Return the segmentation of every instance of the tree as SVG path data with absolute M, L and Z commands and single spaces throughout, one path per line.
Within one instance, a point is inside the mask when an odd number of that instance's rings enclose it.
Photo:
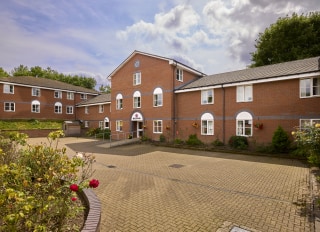
M 101 85 L 99 88 L 99 92 L 104 93 L 111 93 L 111 87 L 108 85 L 103 86 L 105 85 Z
M 257 51 L 251 53 L 253 64 L 252 62 L 251 67 L 255 67 L 272 64 L 301 59 L 318 56 L 320 55 L 320 12 L 313 12 L 306 15 L 301 15 L 299 16 L 294 12 L 291 17 L 287 16 L 283 18 L 278 19 L 275 24 L 271 24 L 270 27 L 265 29 L 264 33 L 260 33 L 255 45 Z
M 10 75 L 1 67 L 0 68 L 0 77 L 6 77 Z
M 30 72 L 28 67 L 21 64 L 19 65 L 21 66 L 15 67 L 11 72 L 13 77 L 14 76 L 30 76 L 31 74 L 31 72 Z

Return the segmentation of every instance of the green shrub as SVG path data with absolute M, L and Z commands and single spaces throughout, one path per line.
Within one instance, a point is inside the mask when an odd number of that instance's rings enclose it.
M 150 141 L 150 139 L 145 135 L 144 135 L 140 137 L 140 140 L 143 141 Z
M 166 138 L 162 133 L 159 138 L 160 142 L 166 142 Z
M 212 142 L 212 145 L 215 146 L 222 146 L 225 144 L 217 138 L 217 139 Z
M 229 140 L 229 145 L 233 148 L 243 150 L 248 148 L 248 142 L 247 137 L 241 136 L 231 136 Z
M 198 139 L 196 134 L 191 134 L 186 142 L 188 145 L 194 146 L 198 146 L 203 145 L 203 142 L 202 141 Z
M 62 131 L 51 132 L 48 136 L 48 144 L 10 147 L 9 151 L 5 143 L 0 143 L 0 155 L 1 159 L 0 168 L 0 231 L 67 231 L 69 227 L 79 230 L 82 225 L 72 225 L 65 223 L 79 213 L 83 211 L 83 207 L 75 203 L 77 196 L 76 192 L 81 190 L 86 187 L 97 187 L 99 183 L 94 179 L 89 182 L 87 179 L 93 173 L 91 164 L 95 161 L 93 156 L 84 154 L 70 158 L 66 155 L 66 148 L 58 148 L 58 139 L 64 135 Z M 26 142 L 24 136 L 18 134 L 14 135 L 12 134 L 5 138 L 17 142 L 22 145 Z M 11 156 L 10 152 L 15 152 L 17 158 L 8 162 L 8 159 L 3 157 Z
M 174 140 L 174 144 L 183 144 L 185 142 L 182 140 L 177 138 L 177 139 Z
M 99 128 L 90 128 L 86 133 L 87 136 L 91 137 L 96 136 L 94 137 L 99 138 L 110 139 L 110 135 L 111 133 L 110 129 L 102 129 L 98 127 Z
M 289 151 L 289 147 L 291 142 L 290 141 L 288 134 L 285 132 L 281 126 L 278 126 L 278 127 L 274 133 L 272 139 L 272 145 L 275 151 L 276 152 L 285 153 Z

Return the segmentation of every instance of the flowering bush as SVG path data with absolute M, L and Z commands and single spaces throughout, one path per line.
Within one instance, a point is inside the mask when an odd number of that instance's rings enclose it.
M 316 124 L 310 126 L 303 130 L 301 130 L 297 129 L 297 130 L 292 132 L 293 137 L 294 136 L 295 140 L 297 143 L 298 148 L 300 148 L 307 153 L 306 155 L 308 159 L 309 162 L 318 166 L 320 166 L 320 124 Z
M 95 158 L 91 155 L 83 154 L 82 157 L 76 156 L 69 158 L 66 154 L 66 148 L 58 148 L 58 139 L 64 135 L 62 131 L 51 132 L 48 136 L 48 144 L 21 146 L 26 144 L 27 136 L 18 133 L 9 135 L 1 135 L 0 146 L 0 231 L 56 231 L 79 230 L 82 225 L 70 225 L 69 221 L 85 209 L 79 204 L 74 204 L 77 199 L 77 193 L 84 188 L 91 187 L 97 187 L 100 183 L 94 179 L 90 181 L 87 179 L 93 174 L 92 167 Z

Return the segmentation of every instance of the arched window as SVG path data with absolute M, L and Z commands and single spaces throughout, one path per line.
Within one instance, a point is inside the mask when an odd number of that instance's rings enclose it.
M 135 91 L 133 95 L 133 108 L 141 108 L 141 95 L 139 91 Z
M 214 119 L 213 115 L 209 113 L 206 113 L 201 116 L 201 134 L 204 135 L 213 135 L 214 133 Z
M 158 107 L 163 105 L 163 93 L 161 88 L 156 88 L 153 93 L 153 105 L 154 107 Z
M 252 116 L 250 113 L 246 112 L 241 112 L 237 115 L 236 120 L 236 134 L 239 136 L 252 136 Z
M 116 109 L 119 110 L 123 108 L 123 102 L 122 104 L 123 98 L 122 94 L 117 94 L 116 99 Z
M 54 108 L 54 112 L 57 114 L 62 114 L 62 104 L 60 102 L 56 102 Z
M 105 129 L 109 129 L 109 118 L 107 117 L 105 117 L 104 122 L 104 127 Z
M 31 104 L 31 112 L 36 113 L 40 113 L 40 102 L 37 100 L 33 100 Z

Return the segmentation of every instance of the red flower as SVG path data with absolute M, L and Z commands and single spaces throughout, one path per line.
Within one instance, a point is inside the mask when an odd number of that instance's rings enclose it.
M 76 192 L 80 189 L 79 188 L 77 184 L 71 184 L 70 186 L 70 190 Z
M 77 199 L 77 197 L 72 197 L 71 199 L 72 201 L 76 201 Z
M 97 188 L 99 185 L 99 181 L 95 179 L 93 179 L 89 182 L 89 186 L 92 188 Z

